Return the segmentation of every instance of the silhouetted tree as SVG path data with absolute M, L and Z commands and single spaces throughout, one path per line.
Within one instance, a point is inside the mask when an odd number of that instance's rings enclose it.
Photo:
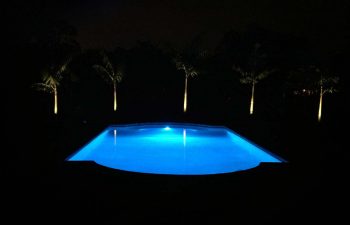
M 197 76 L 199 72 L 193 66 L 186 62 L 184 61 L 186 60 L 181 59 L 181 56 L 178 56 L 175 60 L 177 69 L 179 70 L 183 70 L 185 74 L 185 83 L 184 96 L 183 111 L 186 112 L 187 110 L 187 98 L 188 78 Z
M 294 89 L 293 93 L 296 95 L 319 95 L 318 109 L 317 118 L 320 123 L 322 116 L 323 96 L 328 93 L 333 93 L 337 91 L 336 86 L 339 81 L 339 77 L 334 75 L 327 69 L 321 69 L 320 67 L 312 65 L 308 67 L 299 69 L 291 72 L 291 76 L 295 83 L 297 88 Z
M 254 114 L 254 108 L 255 88 L 256 84 L 261 80 L 265 78 L 273 72 L 275 70 L 269 70 L 262 68 L 259 64 L 260 60 L 265 57 L 265 55 L 260 53 L 259 49 L 261 45 L 259 43 L 255 43 L 253 50 L 253 51 L 249 57 L 248 62 L 245 69 L 242 67 L 237 65 L 233 65 L 233 70 L 237 72 L 239 75 L 239 79 L 241 83 L 245 84 L 249 84 L 251 86 L 251 90 L 250 111 L 249 109 L 250 114 Z
M 124 75 L 124 73 L 121 65 L 114 66 L 105 52 L 101 52 L 102 58 L 102 64 L 100 65 L 96 64 L 92 66 L 102 77 L 105 81 L 113 86 L 114 106 L 113 108 L 115 112 L 117 109 L 117 83 L 121 82 L 122 79 Z
M 52 93 L 54 97 L 54 114 L 58 114 L 58 86 L 59 86 L 65 72 L 67 72 L 67 67 L 68 65 L 71 60 L 71 58 L 70 58 L 63 63 L 57 66 L 52 66 L 46 69 L 42 72 L 42 82 L 33 84 L 33 87 L 37 89 L 37 90 L 44 91 L 50 93 Z
M 185 79 L 184 98 L 183 111 L 186 112 L 187 110 L 187 101 L 188 80 L 190 77 L 194 77 L 201 73 L 199 70 L 200 64 L 203 59 L 207 58 L 208 54 L 208 52 L 201 47 L 200 47 L 202 40 L 202 33 L 200 33 L 181 51 L 175 51 L 175 53 L 173 57 L 173 59 L 178 70 L 183 70 L 185 74 Z
M 328 75 L 330 74 L 325 73 L 318 68 L 315 68 L 316 72 L 320 74 L 319 79 L 317 83 L 319 91 L 319 98 L 318 117 L 318 121 L 321 121 L 322 111 L 323 95 L 327 93 L 333 93 L 336 91 L 335 86 L 338 82 L 339 81 L 339 77 L 333 76 Z

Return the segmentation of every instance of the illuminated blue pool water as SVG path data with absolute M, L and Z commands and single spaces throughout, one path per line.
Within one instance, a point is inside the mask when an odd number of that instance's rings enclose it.
M 108 167 L 116 169 L 135 172 L 159 174 L 190 175 L 196 175 L 226 173 L 250 169 L 258 166 L 261 162 L 278 163 L 284 162 L 284 160 L 247 140 L 226 127 L 211 126 L 191 124 L 130 124 L 126 125 L 110 126 L 86 145 L 71 156 L 67 158 L 67 161 L 93 161 L 98 164 Z

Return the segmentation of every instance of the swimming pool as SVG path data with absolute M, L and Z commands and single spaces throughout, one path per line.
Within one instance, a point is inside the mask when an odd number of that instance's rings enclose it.
M 66 161 L 92 161 L 103 166 L 115 169 L 134 172 L 158 174 L 187 175 L 199 175 L 227 173 L 250 169 L 258 166 L 261 162 L 276 163 L 286 162 L 285 160 L 242 137 L 226 127 L 220 126 L 212 126 L 197 124 L 172 123 L 162 124 L 149 123 L 145 124 L 136 124 L 114 125 L 108 127 L 84 146 L 66 159 Z

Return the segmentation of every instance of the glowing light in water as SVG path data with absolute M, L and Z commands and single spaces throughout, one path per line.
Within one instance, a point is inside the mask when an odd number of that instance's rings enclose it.
M 114 145 L 116 145 L 116 143 L 117 131 L 118 130 L 114 129 Z
M 184 165 L 188 164 L 187 163 L 186 154 L 186 129 L 183 129 L 183 144 L 184 148 L 183 149 L 183 153 Z M 186 171 L 186 166 L 185 169 Z
M 167 126 L 163 129 L 166 131 L 168 131 L 172 129 L 168 126 Z
M 186 145 L 186 129 L 183 129 L 183 144 L 185 148 Z
M 120 170 L 135 172 L 158 174 L 193 175 L 227 173 L 244 170 L 256 167 L 262 162 L 284 162 L 263 149 L 252 143 L 225 127 L 213 127 L 205 125 L 181 124 L 168 125 L 164 124 L 140 124 L 142 125 L 113 126 L 109 127 L 99 135 L 86 145 L 67 159 L 69 161 L 92 161 L 103 166 Z M 118 134 L 118 141 L 116 144 L 116 138 Z M 170 128 L 169 132 L 164 128 Z

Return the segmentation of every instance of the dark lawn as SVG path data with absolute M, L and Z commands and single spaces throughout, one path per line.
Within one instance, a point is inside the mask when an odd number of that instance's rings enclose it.
M 180 112 L 174 112 L 145 110 L 142 114 L 139 110 L 121 111 L 114 114 L 102 112 L 83 116 L 70 114 L 46 117 L 41 113 L 33 112 L 23 117 L 18 117 L 17 125 L 12 128 L 9 139 L 14 156 L 8 158 L 4 179 L 6 206 L 10 213 L 5 213 L 13 223 L 21 221 L 49 224 L 53 222 L 64 223 L 74 221 L 80 224 L 91 222 L 98 224 L 138 224 L 142 223 L 159 224 L 293 224 L 305 222 L 325 221 L 335 224 L 346 218 L 344 205 L 348 204 L 344 195 L 349 193 L 345 188 L 345 151 L 339 129 L 342 123 L 343 114 L 337 115 L 331 111 L 323 123 L 311 122 L 314 118 L 301 110 L 295 110 L 277 117 L 257 116 L 252 117 L 227 113 L 216 113 L 214 109 L 207 111 L 197 109 L 184 115 Z M 265 164 L 250 170 L 228 174 L 205 176 L 168 176 L 133 173 L 113 170 L 90 163 L 68 163 L 63 160 L 110 124 L 144 122 L 154 122 L 185 122 L 224 125 L 289 161 L 287 164 Z

